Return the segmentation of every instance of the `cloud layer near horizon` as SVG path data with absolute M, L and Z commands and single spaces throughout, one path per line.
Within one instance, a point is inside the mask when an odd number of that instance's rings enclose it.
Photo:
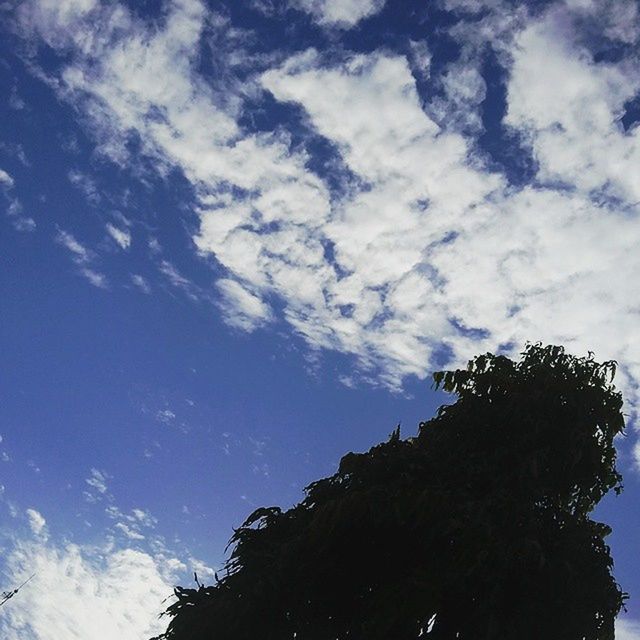
M 415 77 L 429 77 L 429 43 L 425 40 L 411 59 L 389 51 L 327 57 L 313 49 L 250 60 L 239 35 L 218 57 L 227 67 L 220 80 L 201 76 L 197 64 L 201 40 L 229 27 L 228 18 L 211 14 L 199 0 L 174 0 L 163 24 L 146 24 L 117 2 L 104 6 L 93 0 L 32 0 L 21 7 L 22 33 L 68 54 L 70 62 L 54 77 L 61 97 L 75 100 L 102 153 L 125 168 L 130 162 L 125 142 L 133 133 L 159 173 L 178 166 L 193 186 L 200 224 L 192 239 L 200 254 L 213 257 L 226 273 L 217 284 L 219 308 L 231 325 L 249 331 L 281 318 L 314 349 L 330 349 L 353 356 L 361 376 L 399 389 L 406 375 L 424 377 L 445 354 L 456 365 L 482 350 L 518 350 L 527 339 L 561 343 L 579 354 L 593 349 L 599 358 L 616 358 L 622 366 L 622 382 L 632 405 L 636 405 L 640 368 L 639 309 L 628 287 L 640 277 L 640 222 L 639 211 L 640 127 L 625 131 L 620 123 L 626 103 L 640 91 L 634 3 L 558 1 L 534 16 L 521 7 L 491 1 L 481 22 L 459 22 L 452 31 L 463 53 L 442 72 L 440 96 L 419 96 Z M 506 73 L 506 130 L 518 138 L 535 163 L 536 173 L 526 184 L 513 185 L 479 145 L 481 103 L 486 93 L 477 52 L 490 41 Z M 293 141 L 285 127 L 256 132 L 240 124 L 247 113 L 246 99 L 266 95 L 295 109 L 300 127 L 330 143 L 334 156 L 326 173 L 311 170 L 312 152 Z M 351 26 L 382 8 L 381 3 L 351 2 L 349 16 L 339 18 L 328 1 L 312 13 L 322 25 Z M 615 61 L 595 61 L 587 36 L 595 30 L 613 42 L 623 43 L 631 53 Z M 472 12 L 470 3 L 450 1 L 449 9 Z M 116 242 L 126 250 L 126 236 L 109 231 Z M 606 8 L 607 22 L 598 23 Z
M 104 511 L 115 524 L 93 542 L 77 543 L 61 538 L 51 531 L 45 517 L 33 508 L 26 509 L 23 516 L 14 504 L 12 508 L 13 533 L 0 532 L 0 549 L 3 558 L 2 583 L 9 590 L 15 589 L 33 576 L 3 607 L 0 617 L 0 636 L 5 640 L 138 640 L 161 634 L 166 629 L 167 621 L 159 615 L 168 605 L 175 584 L 186 582 L 194 568 L 204 580 L 212 579 L 213 571 L 201 561 L 192 557 L 179 558 L 167 548 L 164 539 L 153 532 L 157 520 L 147 511 L 137 508 L 126 514 L 111 503 Z M 93 468 L 86 484 L 101 496 L 107 495 L 106 475 Z
M 163 600 L 171 594 L 176 570 L 182 564 L 177 560 L 130 548 L 116 547 L 113 542 L 94 547 L 69 543 L 54 543 L 47 537 L 44 518 L 31 508 L 28 515 L 34 536 L 14 540 L 5 551 L 4 564 L 4 581 L 14 589 L 31 575 L 35 576 L 3 608 L 0 618 L 0 635 L 7 640 L 135 640 L 161 633 L 167 625 L 158 618 Z

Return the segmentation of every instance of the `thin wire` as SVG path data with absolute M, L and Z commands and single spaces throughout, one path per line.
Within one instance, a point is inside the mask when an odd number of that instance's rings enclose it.
M 31 576 L 20 585 L 12 591 L 4 592 L 0 595 L 1 600 L 0 601 L 0 606 L 4 605 L 4 604 L 18 593 L 20 589 L 26 585 L 36 574 L 32 574 Z

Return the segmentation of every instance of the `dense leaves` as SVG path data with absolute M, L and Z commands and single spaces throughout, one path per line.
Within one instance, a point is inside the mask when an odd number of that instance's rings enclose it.
M 612 561 L 604 539 L 610 529 L 587 516 L 607 490 L 621 491 L 621 478 L 615 467 L 614 435 L 623 432 L 622 400 L 612 384 L 616 364 L 573 357 L 557 346 L 528 345 L 518 362 L 488 353 L 473 359 L 465 370 L 435 373 L 435 386 L 457 395 L 456 403 L 440 408 L 435 418 L 420 424 L 418 436 L 402 440 L 397 429 L 388 441 L 363 454 L 347 453 L 335 475 L 309 485 L 304 501 L 286 512 L 276 507 L 257 509 L 232 536 L 232 552 L 222 578 L 213 586 L 196 589 L 177 588 L 165 640 L 383 640 L 412 640 L 422 636 L 436 640 L 613 640 L 613 621 L 625 598 L 611 574 Z

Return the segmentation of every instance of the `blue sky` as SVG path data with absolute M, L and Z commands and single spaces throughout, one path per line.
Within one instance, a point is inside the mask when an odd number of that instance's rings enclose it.
M 640 587 L 637 543 L 640 451 L 635 431 L 640 379 L 639 304 L 634 284 L 640 276 L 640 12 L 635 0 L 572 0 L 518 3 L 499 0 L 240 0 L 226 3 L 195 0 L 12 0 L 0 3 L 0 269 L 2 373 L 0 391 L 0 587 L 8 589 L 35 571 L 35 579 L 1 611 L 0 632 L 8 640 L 137 639 L 163 630 L 157 615 L 173 584 L 188 582 L 194 568 L 206 580 L 221 563 L 230 533 L 256 505 L 296 503 L 306 483 L 333 472 L 342 453 L 377 444 L 401 421 L 406 436 L 446 398 L 430 390 L 429 374 L 488 350 L 515 355 L 527 339 L 564 344 L 572 352 L 620 362 L 617 383 L 627 397 L 628 437 L 618 443 L 626 493 L 603 504 L 598 515 L 615 526 L 611 541 L 618 579 L 632 597 L 617 632 L 621 640 L 640 639 Z

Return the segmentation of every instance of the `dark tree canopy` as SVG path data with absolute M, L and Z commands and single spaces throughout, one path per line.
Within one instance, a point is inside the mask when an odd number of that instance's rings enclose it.
M 411 640 L 421 637 L 444 640 L 613 640 L 614 619 L 626 598 L 612 576 L 612 558 L 604 541 L 611 529 L 587 516 L 608 490 L 621 491 L 621 477 L 615 467 L 614 435 L 623 432 L 622 399 L 612 384 L 616 364 L 571 356 L 560 347 L 528 345 L 518 362 L 490 354 L 475 357 L 465 369 L 434 374 L 435 386 L 457 395 L 456 403 L 441 407 L 434 418 L 420 424 L 417 436 L 402 440 L 396 429 L 388 440 L 364 454 L 345 454 L 336 474 L 307 486 L 305 500 L 287 512 L 275 507 L 257 509 L 231 537 L 232 552 L 223 575 L 214 586 L 176 590 L 177 601 L 169 607 L 170 624 L 163 638 L 170 640 Z

